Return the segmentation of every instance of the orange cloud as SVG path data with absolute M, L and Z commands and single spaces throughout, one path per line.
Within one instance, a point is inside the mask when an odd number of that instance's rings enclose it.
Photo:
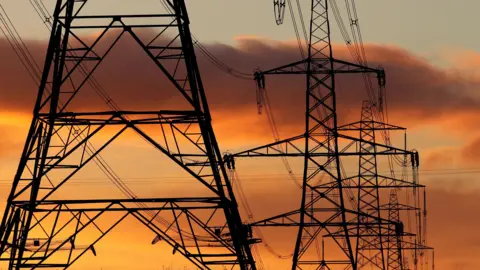
M 430 65 L 426 60 L 398 47 L 367 44 L 366 49 L 369 56 L 371 66 L 382 66 L 387 71 L 387 94 L 391 121 L 411 126 L 420 125 L 426 121 L 442 121 L 468 114 L 478 115 L 480 99 L 475 97 L 474 92 L 480 85 L 480 80 L 463 77 L 457 73 Z M 166 89 L 167 82 L 144 54 L 130 39 L 123 39 L 101 65 L 95 75 L 104 88 L 121 108 L 131 109 L 169 107 L 179 102 L 179 96 Z M 223 117 L 230 119 L 239 116 L 246 117 L 236 112 L 255 115 L 255 86 L 253 80 L 238 80 L 216 69 L 207 59 L 197 52 L 202 76 L 210 105 L 216 119 Z M 258 67 L 266 69 L 290 62 L 298 59 L 298 49 L 293 42 L 280 42 L 251 37 L 239 37 L 237 47 L 220 44 L 207 44 L 206 46 L 216 57 L 240 70 L 251 72 Z M 5 40 L 0 40 L 0 55 L 3 60 L 0 71 L 5 77 L 0 83 L 0 105 L 4 110 L 30 112 L 36 97 L 36 87 L 12 52 Z M 273 76 L 266 78 L 269 96 L 280 126 L 290 129 L 289 126 L 297 126 L 300 133 L 304 114 L 304 79 L 300 76 Z M 338 99 L 339 117 L 342 123 L 358 119 L 361 101 L 366 98 L 361 76 L 338 76 Z M 78 97 L 71 109 L 99 110 L 108 108 L 88 86 Z M 37 60 L 41 60 L 44 55 L 45 43 L 30 41 L 25 41 Z M 336 58 L 348 59 L 348 51 L 344 46 L 335 45 Z

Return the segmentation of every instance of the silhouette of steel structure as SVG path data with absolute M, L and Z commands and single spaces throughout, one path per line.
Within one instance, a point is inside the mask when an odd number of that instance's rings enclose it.
M 57 0 L 53 14 L 51 34 L 32 122 L 0 227 L 0 250 L 3 260 L 9 260 L 10 269 L 39 268 L 68 268 L 88 251 L 96 255 L 95 244 L 128 216 L 134 217 L 156 235 L 152 244 L 162 241 L 173 247 L 173 253 L 178 252 L 200 269 L 230 268 L 235 269 L 256 269 L 249 246 L 252 242 L 251 233 L 242 223 L 232 189 L 211 124 L 211 118 L 194 51 L 186 6 L 183 0 L 166 1 L 174 13 L 131 15 L 120 14 L 108 15 L 88 14 L 88 0 Z M 176 164 L 210 192 L 206 197 L 189 196 L 187 189 L 179 198 L 143 198 L 130 194 L 128 198 L 92 199 L 62 199 L 61 189 L 88 164 L 101 162 L 100 153 L 127 130 L 133 131 Z M 150 111 L 125 111 L 79 112 L 71 105 L 90 81 L 94 72 L 123 36 L 130 36 L 153 62 L 186 104 L 181 108 L 162 108 Z M 93 147 L 92 139 L 106 129 L 116 131 L 98 148 Z M 141 127 L 154 125 L 162 129 L 161 139 L 151 135 Z M 93 30 L 102 31 L 92 39 L 82 38 L 80 31 Z M 141 29 L 149 29 L 157 35 L 147 41 L 142 35 Z M 109 43 L 106 49 L 99 48 L 100 41 Z M 177 33 L 171 36 L 164 34 L 167 30 Z M 108 35 L 115 36 L 112 40 L 104 37 Z M 108 214 L 108 219 L 101 219 Z
M 426 203 L 426 196 L 418 191 L 425 190 L 425 186 L 418 183 L 415 177 L 409 181 L 406 170 L 411 164 L 413 176 L 417 173 L 419 163 L 418 152 L 406 151 L 406 134 L 405 138 L 405 154 L 402 159 L 397 156 L 386 156 L 389 167 L 388 175 L 382 175 L 379 170 L 378 158 L 385 158 L 385 156 L 377 157 L 375 154 L 377 150 L 376 143 L 379 139 L 377 135 L 382 135 L 382 139 L 390 145 L 390 132 L 407 130 L 404 128 L 375 120 L 383 115 L 379 113 L 375 114 L 376 109 L 378 112 L 377 104 L 371 101 L 364 101 L 362 106 L 361 117 L 360 121 L 339 127 L 339 130 L 359 132 L 359 137 L 363 140 L 360 144 L 359 153 L 370 153 L 374 155 L 359 155 L 359 175 L 343 179 L 347 181 L 358 179 L 358 183 L 348 183 L 347 187 L 356 188 L 357 194 L 358 212 L 368 214 L 379 219 L 386 218 L 391 222 L 389 230 L 385 230 L 380 226 L 362 227 L 360 223 L 372 218 L 358 216 L 356 260 L 357 259 L 359 268 L 364 267 L 372 269 L 409 269 L 404 261 L 406 251 L 413 251 L 415 270 L 418 265 L 418 258 L 424 256 L 424 252 L 432 249 L 426 245 L 423 231 L 407 232 L 404 227 L 404 223 L 409 223 L 408 214 L 401 216 L 400 212 L 407 211 L 416 212 L 413 222 L 416 228 L 425 227 L 426 219 L 425 205 L 419 205 L 419 200 L 413 200 L 406 202 L 408 204 L 400 204 L 397 192 L 408 193 L 414 198 L 424 196 L 421 200 Z M 401 177 L 397 176 L 398 172 L 395 168 L 395 162 L 401 169 Z M 380 199 L 388 194 L 388 203 L 382 204 L 386 201 Z
M 381 107 L 381 102 L 369 101 L 364 104 L 361 121 L 343 126 L 338 126 L 335 80 L 336 74 L 376 74 L 381 89 L 385 84 L 385 74 L 383 70 L 335 59 L 332 52 L 327 0 L 311 0 L 310 33 L 308 43 L 308 53 L 305 59 L 266 71 L 256 71 L 255 78 L 259 88 L 265 87 L 265 75 L 306 75 L 306 90 L 305 133 L 294 137 L 234 154 L 234 157 L 304 157 L 301 205 L 299 209 L 252 223 L 251 226 L 299 227 L 293 256 L 292 269 L 301 269 L 312 267 L 319 269 L 331 269 L 337 267 L 348 269 L 360 269 L 368 266 L 374 269 L 394 269 L 395 263 L 401 266 L 397 269 L 405 269 L 402 258 L 403 250 L 425 250 L 424 243 L 409 243 L 402 240 L 406 236 L 413 237 L 417 235 L 404 232 L 393 192 L 391 204 L 382 205 L 380 199 L 381 189 L 411 188 L 415 190 L 421 186 L 390 176 L 379 176 L 376 161 L 378 157 L 402 159 L 406 156 L 411 157 L 414 153 L 391 145 L 389 140 L 382 144 L 375 140 L 375 131 L 403 130 L 403 128 L 374 121 L 373 117 L 375 106 Z M 343 172 L 342 161 L 345 158 L 359 156 L 359 174 L 347 177 Z M 330 259 L 325 259 L 325 249 L 319 252 L 319 238 L 332 240 L 339 249 Z M 286 1 L 274 1 L 276 20 L 279 25 L 282 21 Z M 360 137 L 348 135 L 352 131 L 360 131 Z M 390 215 L 381 215 L 386 209 Z M 412 210 L 410 205 L 402 210 Z M 419 208 L 413 207 L 418 214 Z M 261 89 L 257 94 L 261 95 Z

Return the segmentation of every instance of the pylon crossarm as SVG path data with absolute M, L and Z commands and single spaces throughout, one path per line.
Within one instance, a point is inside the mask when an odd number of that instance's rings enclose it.
M 185 197 L 179 198 L 149 198 L 127 199 L 100 199 L 78 200 L 45 200 L 38 204 L 44 207 L 49 207 L 47 208 L 36 208 L 34 212 L 61 212 L 82 211 L 82 212 L 95 211 L 99 208 L 104 209 L 107 205 L 114 204 L 108 208 L 111 209 L 117 209 L 125 211 L 125 209 L 131 209 L 125 206 L 126 204 L 137 203 L 148 203 L 157 204 L 159 205 L 145 206 L 145 208 L 139 208 L 134 210 L 138 211 L 142 210 L 169 209 L 169 210 L 173 207 L 175 209 L 195 209 L 199 207 L 198 209 L 206 209 L 215 208 L 216 205 L 220 204 L 220 199 L 217 197 L 203 197 L 205 198 L 193 197 L 191 198 Z M 19 201 L 21 200 L 12 202 L 13 206 L 23 209 L 27 208 L 29 201 Z M 161 206 L 162 203 L 174 204 L 176 205 Z M 200 204 L 202 205 L 195 206 L 195 204 Z
M 250 149 L 233 154 L 234 157 L 303 157 L 305 156 L 302 144 L 305 142 L 305 136 L 303 135 L 293 137 Z M 339 133 L 337 137 L 341 138 L 346 145 L 338 154 L 340 156 L 360 156 L 383 155 L 409 155 L 413 152 L 383 144 L 377 143 L 368 143 L 378 148 L 377 153 L 365 152 L 360 152 L 356 150 L 359 146 L 352 147 L 366 141 L 360 138 L 356 138 L 349 135 Z M 327 134 L 322 134 L 316 133 L 308 139 L 315 140 L 315 148 L 308 154 L 313 157 L 332 157 L 334 154 L 324 151 L 329 150 L 324 147 L 332 137 Z M 317 137 L 324 137 L 324 141 L 319 141 Z
M 358 219 L 351 219 L 348 223 L 351 227 L 348 228 L 349 236 L 357 237 L 372 236 L 383 236 L 383 237 L 399 235 L 403 236 L 414 237 L 417 235 L 413 233 L 404 232 L 400 234 L 394 229 L 395 222 L 388 220 L 383 219 L 379 221 L 373 220 L 359 223 Z M 323 236 L 325 237 L 345 237 L 345 234 L 343 230 L 340 229 L 336 231 Z
M 295 143 L 301 143 L 305 138 L 304 134 L 297 136 L 282 140 L 276 142 L 261 146 L 240 152 L 232 154 L 235 157 L 240 157 L 263 156 L 284 156 L 289 155 L 296 156 L 298 155 L 303 156 L 303 151 L 301 147 L 296 145 Z
M 403 238 L 406 237 L 414 237 L 417 235 L 413 234 L 404 234 L 400 235 L 401 240 L 400 241 L 400 245 L 402 250 L 433 250 L 433 248 L 428 246 L 413 243 L 408 241 Z M 388 238 L 395 238 L 399 237 L 399 235 L 394 233 L 385 233 L 381 235 Z M 395 249 L 399 247 L 392 247 L 389 245 L 389 241 L 384 241 L 383 245 L 383 249 L 388 250 L 392 249 L 393 248 Z M 373 250 L 378 249 L 378 243 L 374 243 L 376 244 L 369 245 L 364 248 L 367 250 Z
M 298 226 L 300 222 L 298 219 L 299 217 L 300 210 L 297 210 L 289 212 L 283 214 L 250 223 L 249 226 L 269 227 L 282 226 Z M 330 210 L 335 214 L 331 216 L 324 222 L 319 220 L 309 213 L 305 213 L 308 217 L 312 219 L 312 222 L 306 222 L 304 226 L 311 227 L 322 227 L 326 226 L 337 227 L 341 227 L 345 225 L 355 227 L 359 224 L 357 220 L 352 220 L 345 223 L 341 222 L 335 222 L 334 220 L 338 217 L 338 213 L 334 213 L 336 211 Z M 387 225 L 391 225 L 393 223 L 390 221 L 385 219 L 381 219 L 380 222 L 376 221 L 368 222 L 364 223 L 364 226 L 375 226 L 379 224 Z M 358 214 L 364 217 L 374 218 L 376 217 L 363 213 L 358 213 L 352 210 L 347 210 L 348 213 L 353 214 Z M 325 209 L 313 208 L 309 208 L 309 211 L 314 212 L 324 212 Z
M 324 74 L 331 74 L 331 70 L 330 63 L 333 62 L 333 73 L 365 73 L 380 74 L 384 74 L 384 70 L 372 68 L 336 59 L 320 58 L 312 58 L 311 63 L 311 74 L 321 75 Z M 259 73 L 265 75 L 291 75 L 300 74 L 304 75 L 307 74 L 307 59 L 305 59 L 264 71 L 260 71 Z
M 383 175 L 377 175 L 378 179 L 379 179 L 378 184 L 370 183 L 358 183 L 358 180 L 361 175 L 352 175 L 354 176 L 343 177 L 342 180 L 345 183 L 344 188 L 350 188 L 354 189 L 359 188 L 367 188 L 367 187 L 383 189 L 402 188 L 420 188 L 425 186 L 418 184 L 401 179 L 387 176 Z M 328 184 L 326 183 L 325 184 L 321 184 L 314 186 L 319 188 Z
M 425 185 L 420 184 L 412 182 L 406 181 L 404 179 L 400 179 L 395 177 L 391 177 L 383 175 L 378 175 L 379 181 L 379 187 L 388 186 L 392 188 L 425 188 Z
M 332 59 L 334 72 L 339 73 L 367 73 L 376 74 L 379 76 L 385 76 L 385 71 L 382 69 L 377 68 L 373 68 L 355 63 L 348 62 L 343 60 L 336 59 Z M 314 59 L 314 61 L 324 61 L 324 59 Z
M 54 125 L 63 127 L 68 126 L 82 126 L 87 125 L 92 126 L 106 124 L 113 125 L 130 124 L 128 125 L 137 124 L 186 124 L 191 124 L 196 123 L 197 119 L 196 111 L 174 111 L 172 110 L 168 111 L 162 110 L 164 111 L 116 111 L 94 112 L 86 112 L 78 113 L 68 112 L 58 113 L 54 123 Z M 38 114 L 41 122 L 48 123 L 49 114 Z
M 373 231 L 373 233 L 371 227 L 378 227 L 378 223 L 372 222 L 363 226 L 359 228 L 362 230 L 364 230 L 360 233 L 355 232 L 358 228 L 357 229 L 358 226 L 353 223 L 351 223 L 352 228 L 348 230 L 350 231 L 349 236 L 352 237 L 380 237 L 378 236 L 385 237 L 389 237 L 398 236 L 393 231 L 390 233 L 385 233 L 383 232 L 381 233 Z M 344 237 L 343 231 L 337 231 L 331 234 L 323 235 L 323 237 L 336 237 L 340 238 Z M 413 237 L 417 236 L 415 235 L 417 234 L 409 233 L 404 233 L 406 234 L 402 234 L 402 236 Z M 385 229 L 386 231 L 386 226 L 384 229 L 382 226 L 382 230 Z M 378 250 L 379 245 L 376 245 L 376 246 Z
M 401 242 L 401 246 L 403 250 L 433 250 L 433 248 L 431 247 L 420 244 L 417 243 L 417 244 L 402 240 Z
M 377 131 L 390 131 L 399 130 L 404 131 L 407 129 L 402 127 L 389 124 L 376 121 L 372 121 L 371 124 L 372 126 L 368 128 Z M 365 130 L 365 127 L 361 127 L 362 123 L 363 124 L 362 120 L 357 122 L 351 123 L 337 127 L 339 131 L 358 131 Z
M 380 206 L 380 210 L 400 211 L 417 211 L 421 209 L 420 207 L 416 207 L 411 205 L 399 204 L 399 203 L 395 205 L 385 204 Z

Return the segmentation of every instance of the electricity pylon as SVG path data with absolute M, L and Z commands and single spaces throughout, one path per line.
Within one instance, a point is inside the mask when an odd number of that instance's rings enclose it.
M 348 269 L 359 269 L 368 264 L 377 265 L 378 269 L 386 269 L 387 265 L 385 258 L 387 236 L 401 234 L 400 225 L 381 215 L 377 182 L 390 187 L 411 185 L 390 177 L 379 177 L 375 171 L 377 165 L 365 164 L 378 156 L 403 157 L 411 153 L 406 150 L 377 142 L 363 132 L 360 137 L 348 135 L 348 132 L 362 130 L 364 127 L 346 126 L 339 127 L 338 122 L 335 82 L 335 74 L 360 73 L 376 74 L 381 88 L 385 85 L 385 75 L 383 70 L 339 60 L 333 57 L 330 35 L 330 26 L 327 0 L 311 0 L 310 32 L 307 57 L 299 61 L 269 70 L 256 72 L 255 77 L 259 89 L 265 86 L 264 76 L 276 74 L 283 75 L 306 75 L 306 88 L 305 133 L 294 137 L 234 154 L 233 157 L 300 157 L 304 158 L 301 205 L 299 209 L 254 222 L 251 226 L 272 226 L 299 227 L 292 262 L 292 269 L 301 269 L 311 267 L 318 269 L 331 269 L 337 267 Z M 342 172 L 343 165 L 341 161 L 349 157 L 360 157 L 360 174 L 349 177 Z M 326 250 L 322 243 L 322 250 L 318 251 L 320 237 L 323 244 L 326 239 L 332 239 L 338 250 Z M 275 1 L 276 14 L 281 20 L 285 1 Z M 365 255 L 374 249 L 375 256 Z M 327 259 L 326 251 L 334 255 Z M 384 125 L 383 129 L 398 128 Z M 358 191 L 357 196 L 352 195 L 352 190 Z
M 292 269 L 299 269 L 306 265 L 324 268 L 334 264 L 338 264 L 357 269 L 357 263 L 355 257 L 355 250 L 350 236 L 352 228 L 356 228 L 356 221 L 352 221 L 357 216 L 357 209 L 347 208 L 347 202 L 341 170 L 341 157 L 359 154 L 351 149 L 345 151 L 341 150 L 339 144 L 339 138 L 351 145 L 363 141 L 356 138 L 339 133 L 337 121 L 335 82 L 335 74 L 342 73 L 370 73 L 377 74 L 380 85 L 384 85 L 385 79 L 383 70 L 371 68 L 339 60 L 333 58 L 330 36 L 330 26 L 328 16 L 328 0 L 312 0 L 310 26 L 310 36 L 308 46 L 308 55 L 305 59 L 270 70 L 257 73 L 257 78 L 272 74 L 282 74 L 287 75 L 298 74 L 306 76 L 306 90 L 305 133 L 295 137 L 270 144 L 236 154 L 237 157 L 248 156 L 296 156 L 304 158 L 304 168 L 301 207 L 297 210 L 257 222 L 251 225 L 258 226 L 299 226 L 298 234 L 293 257 Z M 328 261 L 312 258 L 310 252 L 315 241 L 324 233 L 330 233 L 340 248 L 339 259 Z M 379 145 L 379 151 L 383 153 L 402 154 L 403 150 L 394 148 L 387 145 Z M 325 184 L 318 181 L 319 175 L 326 175 L 328 179 Z M 365 222 L 364 226 L 370 225 Z
M 186 6 L 183 0 L 169 0 L 168 4 L 173 13 L 93 15 L 86 0 L 57 0 L 53 15 L 50 39 L 32 122 L 0 227 L 0 250 L 3 260 L 8 260 L 12 269 L 37 268 L 68 268 L 87 252 L 97 253 L 95 247 L 100 240 L 127 217 L 132 217 L 155 234 L 152 244 L 162 241 L 173 247 L 173 253 L 178 252 L 200 269 L 256 269 L 249 246 L 252 242 L 251 233 L 242 223 L 232 189 L 211 124 L 211 118 L 194 51 Z M 116 184 L 127 194 L 126 198 L 94 199 L 90 198 L 72 199 L 73 195 L 83 195 L 89 192 L 81 190 L 75 194 L 65 194 L 62 190 L 71 182 L 72 178 L 91 164 L 96 164 L 111 174 L 100 153 L 128 130 L 132 131 L 178 166 L 206 191 L 204 197 L 184 189 L 180 197 L 158 198 L 140 197 L 133 193 L 115 177 Z M 178 103 L 148 111 L 124 111 L 114 106 L 111 111 L 77 111 L 79 103 L 81 108 L 90 108 L 77 97 L 89 86 L 96 86 L 91 77 L 123 36 L 129 36 L 155 65 L 168 84 L 183 101 L 182 105 Z M 82 32 L 101 31 L 98 35 L 85 37 Z M 161 131 L 161 136 L 154 136 L 149 126 Z M 102 140 L 102 144 L 97 148 L 93 146 L 93 139 Z M 131 91 L 131 99 L 139 99 Z M 107 98 L 106 102 L 111 105 L 113 101 Z M 151 37 L 144 36 L 153 33 Z
M 382 122 L 382 112 L 377 108 L 378 104 L 371 101 L 363 101 L 360 121 L 338 127 L 342 131 L 359 132 L 359 137 L 363 140 L 360 144 L 359 153 L 359 175 L 345 178 L 347 188 L 353 188 L 357 193 L 358 212 L 368 214 L 379 219 L 386 218 L 392 223 L 386 231 L 381 225 L 364 227 L 360 224 L 368 221 L 369 217 L 358 216 L 357 242 L 356 256 L 359 268 L 384 269 L 408 269 L 403 259 L 404 251 L 413 250 L 415 258 L 420 253 L 431 248 L 422 243 L 422 231 L 408 232 L 402 224 L 409 223 L 406 216 L 401 216 L 400 212 L 407 211 L 421 212 L 425 206 L 418 205 L 418 201 L 414 200 L 403 204 L 399 204 L 398 192 L 415 197 L 421 196 L 418 191 L 426 188 L 417 182 L 415 177 L 411 180 L 407 180 L 407 168 L 411 166 L 414 176 L 418 171 L 418 152 L 405 150 L 404 157 L 384 155 L 376 156 L 377 148 L 375 143 L 382 139 L 388 144 L 392 144 L 390 138 L 392 132 L 399 131 L 407 132 L 405 128 Z M 389 169 L 387 175 L 380 173 L 380 165 L 377 159 L 382 159 L 384 168 L 388 165 Z M 424 227 L 425 220 L 416 217 L 413 222 L 417 228 Z M 397 176 L 399 172 L 395 167 L 400 167 L 401 178 Z M 388 203 L 383 198 L 388 194 Z M 408 243 L 407 238 L 416 240 Z M 406 149 L 406 133 L 404 133 L 405 145 Z M 374 155 L 362 155 L 369 152 Z M 373 223 L 376 220 L 370 218 Z
M 402 236 L 397 234 L 397 235 L 391 235 L 387 241 L 388 242 L 387 251 L 387 269 L 392 270 L 401 270 L 408 269 L 404 267 L 402 247 L 401 243 L 402 241 Z M 388 215 L 389 219 L 398 223 L 400 222 L 400 213 L 398 209 L 399 204 L 396 189 L 391 189 L 390 196 L 388 208 Z
M 376 129 L 389 130 L 395 130 L 399 127 L 380 125 L 374 119 L 374 103 L 371 101 L 364 101 L 362 107 L 361 118 L 360 122 L 339 127 L 339 130 L 358 130 L 360 134 L 359 138 L 363 140 L 360 144 L 359 169 L 357 189 L 357 211 L 360 213 L 367 213 L 375 218 L 357 216 L 358 225 L 356 234 L 357 233 L 356 259 L 358 264 L 358 268 L 369 266 L 374 269 L 386 270 L 386 255 L 384 251 L 384 232 L 380 223 L 376 226 L 361 226 L 361 222 L 374 222 L 381 219 L 380 210 L 380 185 L 376 152 Z M 354 177 L 350 179 L 358 178 Z

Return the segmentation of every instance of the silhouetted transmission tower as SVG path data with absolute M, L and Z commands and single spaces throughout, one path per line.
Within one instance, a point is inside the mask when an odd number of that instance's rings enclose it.
M 301 204 L 298 209 L 252 223 L 251 226 L 292 227 L 299 227 L 292 259 L 292 269 L 305 269 L 309 268 L 322 269 L 359 269 L 366 265 L 376 265 L 378 269 L 387 269 L 385 249 L 387 237 L 401 232 L 395 229 L 397 225 L 386 217 L 381 216 L 377 181 L 383 181 L 376 172 L 377 166 L 371 161 L 382 155 L 402 157 L 410 152 L 389 145 L 378 143 L 372 138 L 368 127 L 355 128 L 356 131 L 368 129 L 359 136 L 349 134 L 350 130 L 343 130 L 338 124 L 338 116 L 336 94 L 336 74 L 373 74 L 377 76 L 380 87 L 385 86 L 385 75 L 383 70 L 335 59 L 332 52 L 328 0 L 311 0 L 310 28 L 305 59 L 266 71 L 258 71 L 255 75 L 258 87 L 264 87 L 264 75 L 302 75 L 306 78 L 304 134 L 234 154 L 235 157 L 300 157 L 304 159 Z M 352 176 L 345 175 L 343 164 L 350 158 L 356 158 L 357 165 L 360 156 L 360 173 Z M 285 1 L 274 1 L 277 23 L 282 23 Z M 377 101 L 375 93 L 369 92 L 372 103 Z M 326 240 L 331 241 L 327 247 L 323 244 Z M 352 191 L 358 192 L 355 197 Z
M 210 114 L 194 52 L 187 11 L 183 0 L 168 0 L 168 4 L 173 13 L 96 15 L 90 14 L 87 0 L 57 0 L 53 15 L 50 40 L 32 122 L 0 227 L 0 251 L 3 259 L 9 260 L 10 269 L 35 268 L 68 268 L 88 251 L 96 254 L 95 245 L 118 224 L 128 216 L 134 217 L 157 236 L 152 243 L 164 241 L 201 269 L 227 268 L 232 269 L 256 269 L 250 250 L 251 233 L 242 223 L 212 127 Z M 188 189 L 179 197 L 165 198 L 139 198 L 118 182 L 119 187 L 128 193 L 128 198 L 94 199 L 71 199 L 75 194 L 62 194 L 62 188 L 68 185 L 71 179 L 91 163 L 105 165 L 100 153 L 127 130 L 135 133 L 175 163 L 208 192 L 206 196 L 192 195 Z M 183 102 L 149 111 L 123 111 L 114 107 L 113 111 L 76 112 L 80 94 L 91 84 L 92 75 L 123 36 L 130 36 L 156 67 Z M 93 30 L 102 31 L 97 36 L 86 38 L 81 34 Z M 153 136 L 145 126 L 155 126 L 162 134 Z M 93 138 L 104 140 L 100 147 L 95 148 L 92 143 Z M 146 33 L 154 34 L 145 38 Z M 107 103 L 114 104 L 106 98 Z
M 356 200 L 358 204 L 358 213 L 365 213 L 369 216 L 359 215 L 356 220 L 359 224 L 356 234 L 357 239 L 356 256 L 359 268 L 378 269 L 410 269 L 406 266 L 405 257 L 407 252 L 413 253 L 413 257 L 417 258 L 425 252 L 432 249 L 423 241 L 425 232 L 418 229 L 425 227 L 426 220 L 424 215 L 425 205 L 419 205 L 418 200 L 410 200 L 404 204 L 399 202 L 398 193 L 415 198 L 423 197 L 421 201 L 427 200 L 419 191 L 424 190 L 425 186 L 418 184 L 416 177 L 408 179 L 407 168 L 411 167 L 414 176 L 418 171 L 418 153 L 404 149 L 403 157 L 397 153 L 380 152 L 377 143 L 392 145 L 390 137 L 392 132 L 399 131 L 407 132 L 405 128 L 382 122 L 383 115 L 374 102 L 369 100 L 363 102 L 360 121 L 341 126 L 337 129 L 344 132 L 358 132 L 361 140 L 359 144 L 359 174 L 344 178 L 345 186 L 356 193 Z M 375 226 L 362 226 L 363 222 L 373 223 L 386 218 L 391 224 L 385 227 L 380 222 Z M 400 212 L 406 211 L 415 212 L 415 218 L 409 221 L 407 213 L 401 216 Z M 416 230 L 411 233 L 403 224 L 414 224 Z M 413 264 L 416 270 L 419 263 L 417 259 Z M 404 148 L 407 144 L 405 132 L 404 137 Z M 382 173 L 387 167 L 389 173 Z

